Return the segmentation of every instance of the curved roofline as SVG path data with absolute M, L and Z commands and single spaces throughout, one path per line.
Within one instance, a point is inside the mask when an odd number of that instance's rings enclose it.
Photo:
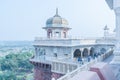
M 62 17 L 58 15 L 58 8 L 56 8 L 56 13 L 52 18 L 51 16 L 48 20 L 47 18 L 46 25 L 46 27 L 65 27 L 66 26 L 67 28 L 68 22 L 65 18 L 62 18 Z

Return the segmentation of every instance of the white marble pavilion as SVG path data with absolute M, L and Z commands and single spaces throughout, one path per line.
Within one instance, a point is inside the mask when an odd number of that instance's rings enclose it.
M 112 54 L 114 50 L 114 55 L 115 55 L 113 60 L 112 63 L 120 63 L 120 20 L 119 22 L 120 18 L 119 12 L 120 13 L 119 9 L 120 5 L 120 0 L 106 0 L 107 4 L 108 2 L 109 7 L 115 11 L 116 19 L 116 29 L 117 29 L 115 34 L 113 34 L 109 33 L 109 29 L 106 24 L 104 31 L 104 35 L 103 37 L 95 38 L 73 38 L 69 36 L 69 30 L 71 30 L 71 29 L 68 25 L 68 21 L 64 18 L 61 17 L 58 13 L 58 9 L 56 9 L 56 13 L 53 17 L 49 18 L 46 22 L 46 27 L 43 27 L 43 28 L 46 32 L 47 36 L 43 38 L 44 37 L 36 37 L 34 42 L 33 45 L 35 48 L 35 52 L 34 56 L 30 61 L 34 66 L 34 80 L 67 80 L 76 74 L 83 70 L 88 70 L 92 65 L 97 63 L 98 62 L 102 61 L 111 55 L 113 55 Z M 67 74 L 70 73 L 69 75 Z

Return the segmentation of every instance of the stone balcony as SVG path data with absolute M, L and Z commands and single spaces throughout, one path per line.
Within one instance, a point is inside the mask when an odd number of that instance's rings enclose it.
M 107 52 L 106 53 L 101 55 L 102 56 L 97 56 L 99 57 L 95 59 L 90 61 L 90 62 L 87 63 L 79 67 L 78 67 L 74 70 L 63 76 L 56 80 L 69 80 L 82 71 L 88 71 L 91 66 L 99 62 L 101 62 L 113 54 L 113 50 L 111 50 Z
M 40 57 L 35 57 L 31 59 L 30 58 L 30 62 L 41 63 L 46 64 L 50 64 L 51 66 L 51 71 L 56 73 L 65 74 L 74 70 L 79 66 L 81 65 L 77 63 L 79 62 L 77 62 L 75 61 L 70 59 L 67 57 L 58 57 L 60 58 L 46 56 L 38 56 Z
M 96 63 L 97 62 L 101 61 L 105 59 L 110 56 L 113 52 L 113 50 L 109 50 L 111 51 L 107 51 L 105 54 L 100 55 L 102 56 L 97 56 L 99 57 L 95 59 L 91 59 L 91 61 L 89 62 L 85 59 L 83 59 L 83 61 L 84 65 L 76 60 L 75 59 L 71 59 L 68 57 L 54 57 L 46 56 L 42 55 L 44 56 L 39 56 L 31 58 L 30 61 L 30 62 L 37 63 L 50 64 L 51 66 L 51 71 L 55 73 L 64 74 L 68 74 L 66 73 L 72 72 L 72 76 L 74 74 L 76 74 L 76 69 L 80 67 L 81 67 L 79 71 L 88 69 L 89 67 L 90 66 Z M 66 75 L 68 76 L 62 76 L 64 77 L 59 80 L 70 80 L 65 78 L 67 77 L 67 78 L 71 75 Z M 75 73 L 74 71 L 75 69 Z

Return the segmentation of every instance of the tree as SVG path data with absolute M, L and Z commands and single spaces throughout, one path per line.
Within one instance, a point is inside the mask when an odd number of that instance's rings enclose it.
M 1 70 L 3 71 L 7 70 L 12 71 L 18 68 L 17 66 L 18 66 L 16 62 L 14 60 L 4 59 L 1 63 Z
M 24 76 L 26 72 L 32 72 L 33 66 L 29 61 L 29 60 L 32 56 L 32 53 L 26 52 L 22 52 L 24 53 L 20 53 L 16 54 L 12 53 L 7 55 L 3 58 L 0 58 L 0 65 L 1 69 L 3 72 L 3 74 L 0 74 L 0 80 L 21 80 L 23 78 L 23 74 Z M 17 77 L 18 74 L 20 76 L 21 74 L 21 77 Z
M 0 74 L 0 80 L 17 80 L 16 75 L 15 73 L 9 71 L 5 72 L 7 71 L 3 72 L 4 73 Z

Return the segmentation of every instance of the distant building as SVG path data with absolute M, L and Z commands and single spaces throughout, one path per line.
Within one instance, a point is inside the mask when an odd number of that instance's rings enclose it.
M 74 70 L 80 66 L 77 65 L 81 65 L 88 61 L 86 60 L 88 59 L 93 59 L 98 56 L 105 53 L 110 51 L 113 50 L 115 41 L 116 41 L 115 36 L 109 34 L 109 30 L 106 25 L 104 29 L 104 37 L 96 38 L 76 38 L 72 38 L 68 36 L 68 31 L 72 28 L 68 27 L 68 21 L 60 16 L 59 17 L 58 10 L 59 9 L 56 9 L 56 13 L 53 17 L 49 18 L 46 22 L 46 27 L 43 27 L 43 29 L 45 29 L 47 33 L 47 37 L 45 38 L 36 37 L 36 38 L 33 45 L 35 48 L 35 52 L 34 56 L 30 61 L 34 66 L 34 80 L 55 80 L 68 73 Z

